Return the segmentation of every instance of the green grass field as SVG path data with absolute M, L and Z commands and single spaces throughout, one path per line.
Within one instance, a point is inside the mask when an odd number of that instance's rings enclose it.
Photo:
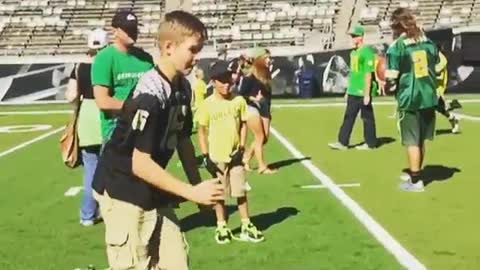
M 480 185 L 478 181 L 478 162 L 473 151 L 478 150 L 477 138 L 480 133 L 480 121 L 462 121 L 462 135 L 448 134 L 449 123 L 439 115 L 437 125 L 438 135 L 435 141 L 428 144 L 426 166 L 430 182 L 425 193 L 417 194 L 403 193 L 398 188 L 400 171 L 406 167 L 405 151 L 400 144 L 395 120 L 388 117 L 395 110 L 393 105 L 376 106 L 377 132 L 384 145 L 375 151 L 363 152 L 352 150 L 342 152 L 329 150 L 326 143 L 335 141 L 343 113 L 344 107 L 274 108 L 272 125 L 316 166 L 337 184 L 357 183 L 361 186 L 343 189 L 405 248 L 429 269 L 480 269 L 480 236 L 476 232 L 480 219 L 475 215 L 480 199 L 476 192 Z M 254 173 L 249 174 L 249 182 L 253 189 L 250 194 L 252 220 L 264 231 L 267 241 L 259 244 L 252 244 L 235 242 L 226 246 L 218 246 L 213 238 L 215 220 L 212 215 L 198 213 L 197 207 L 189 203 L 182 204 L 178 212 L 190 245 L 191 269 L 229 270 L 253 269 L 278 270 L 315 270 L 322 269 L 389 270 L 402 269 L 401 265 L 327 189 L 301 189 L 302 185 L 320 184 L 317 178 L 292 156 L 280 142 L 272 137 L 267 148 L 267 159 L 281 170 L 277 175 L 261 176 Z M 47 124 L 52 126 L 51 130 L 20 133 L 0 133 L 0 185 L 0 211 L 3 216 L 0 220 L 0 270 L 34 269 L 71 270 L 94 264 L 99 270 L 107 267 L 104 248 L 103 224 L 84 229 L 78 223 L 81 194 L 74 197 L 65 197 L 64 193 L 69 187 L 82 185 L 82 169 L 69 170 L 61 163 L 58 143 L 59 133 L 6 155 L 2 152 L 62 126 L 68 119 L 68 114 L 36 115 L 5 115 L 1 112 L 12 111 L 64 110 L 69 108 L 64 105 L 46 105 L 42 106 L 0 106 L 0 127 L 14 125 Z M 230 208 L 230 228 L 238 230 L 240 224 L 238 214 L 232 200 Z M 480 117 L 479 103 L 467 103 L 461 113 Z M 358 121 L 350 144 L 362 143 L 362 121 Z M 170 163 L 169 170 L 183 178 L 182 168 L 176 159 Z M 341 99 L 307 101 L 313 103 L 337 102 Z M 273 103 L 295 103 L 288 100 L 281 100 Z M 466 96 L 462 98 L 480 98 L 477 96 Z

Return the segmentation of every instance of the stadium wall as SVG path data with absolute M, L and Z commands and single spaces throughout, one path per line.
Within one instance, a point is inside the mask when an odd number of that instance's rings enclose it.
M 64 94 L 69 75 L 73 69 L 74 63 L 53 63 L 51 64 L 8 64 L 0 65 L 0 103 L 33 103 L 37 101 L 52 101 L 61 102 L 65 101 Z M 273 71 L 279 74 L 273 79 L 273 96 L 294 97 L 298 95 L 298 87 L 296 81 L 296 75 L 300 70 L 301 63 L 313 71 L 315 80 L 317 82 L 313 96 L 320 96 L 344 92 L 348 73 L 348 62 L 350 50 L 340 50 L 327 52 L 274 57 Z M 454 61 L 455 53 L 448 56 L 452 58 L 449 64 L 449 73 L 450 77 L 449 92 L 456 93 L 480 93 L 480 67 L 465 66 L 460 65 L 461 61 Z M 201 58 L 200 66 L 205 72 L 208 79 L 208 67 L 216 58 Z M 325 72 L 327 67 L 331 71 Z

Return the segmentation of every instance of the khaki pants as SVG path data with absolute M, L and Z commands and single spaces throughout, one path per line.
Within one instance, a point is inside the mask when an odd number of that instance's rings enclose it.
M 104 195 L 93 194 L 99 203 L 101 213 L 105 223 L 105 239 L 107 246 L 107 254 L 109 265 L 112 270 L 188 270 L 188 246 L 180 229 L 178 220 L 175 215 L 172 208 L 168 207 L 146 211 L 139 207 L 123 201 L 118 200 L 111 198 L 105 191 Z
M 235 166 L 231 168 L 225 173 L 227 167 L 227 163 L 216 163 L 219 169 L 224 172 L 224 176 L 220 178 L 220 180 L 224 187 L 224 192 L 225 198 L 240 198 L 246 196 L 246 178 L 244 166 Z

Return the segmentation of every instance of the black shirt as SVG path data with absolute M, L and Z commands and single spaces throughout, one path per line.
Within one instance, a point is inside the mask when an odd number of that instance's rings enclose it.
M 251 75 L 249 76 L 243 77 L 240 87 L 240 92 L 242 96 L 244 96 L 249 104 L 251 103 L 248 98 L 249 97 L 255 97 L 258 95 L 259 91 L 270 105 L 271 95 L 271 91 L 270 86 L 266 85 L 259 80 L 255 77 L 256 76 Z
M 93 88 L 91 80 L 91 66 L 93 66 L 89 63 L 78 63 L 72 71 L 70 77 L 72 79 L 78 80 L 77 81 L 78 88 L 79 92 L 79 95 L 83 96 L 83 98 L 92 99 L 94 99 Z M 77 76 L 77 68 L 78 70 L 78 79 Z
M 171 82 L 157 69 L 152 69 L 141 78 L 131 98 L 127 99 L 120 114 L 116 127 L 110 140 L 107 144 L 97 167 L 93 183 L 93 188 L 102 195 L 105 189 L 110 197 L 131 203 L 147 210 L 156 208 L 178 199 L 173 195 L 155 188 L 133 174 L 132 169 L 132 155 L 135 148 L 142 152 L 150 154 L 153 160 L 163 168 L 166 167 L 176 148 L 178 140 L 190 136 L 192 131 L 192 115 L 190 107 L 190 86 L 183 76 L 179 76 Z

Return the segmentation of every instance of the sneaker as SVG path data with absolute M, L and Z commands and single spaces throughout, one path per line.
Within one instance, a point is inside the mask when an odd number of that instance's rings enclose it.
M 89 227 L 97 224 L 103 221 L 103 217 L 101 215 L 99 211 L 97 211 L 96 215 L 95 213 L 95 218 L 92 220 L 86 220 L 80 219 L 80 224 L 85 227 Z
M 423 181 L 420 181 L 414 184 L 410 182 L 404 183 L 403 182 L 400 186 L 400 189 L 407 192 L 424 192 L 424 186 Z
M 89 227 L 95 225 L 95 221 L 93 220 L 80 220 L 80 224 L 85 227 Z
M 339 142 L 335 142 L 337 143 L 329 143 L 328 146 L 333 149 L 336 150 L 347 150 L 348 148 L 348 147 Z
M 411 177 L 410 174 L 406 173 L 402 173 L 400 176 L 400 180 L 404 182 L 408 182 L 411 181 Z
M 265 239 L 261 231 L 257 229 L 257 227 L 252 223 L 247 224 L 249 225 L 242 225 L 241 229 L 240 240 L 243 241 L 257 243 L 264 241 Z
M 452 127 L 452 133 L 454 134 L 458 134 L 460 131 L 459 122 L 458 118 L 454 117 L 448 121 L 450 122 L 450 123 Z
M 251 192 L 252 188 L 247 181 L 246 183 L 245 181 L 245 191 L 249 192 L 250 190 Z
M 363 144 L 362 144 L 358 146 L 355 147 L 355 149 L 360 150 L 372 150 L 375 148 L 370 147 L 365 143 Z
M 226 244 L 230 243 L 232 239 L 232 235 L 233 235 L 230 229 L 229 229 L 225 226 L 223 227 L 217 228 L 215 231 L 215 239 L 218 244 Z

